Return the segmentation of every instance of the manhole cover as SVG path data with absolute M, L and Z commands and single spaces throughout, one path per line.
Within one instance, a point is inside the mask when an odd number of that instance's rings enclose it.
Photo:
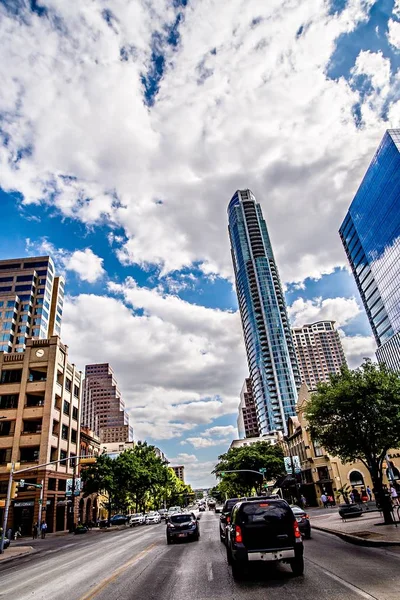
M 356 531 L 352 532 L 352 534 L 357 536 L 358 537 L 367 538 L 371 538 L 371 537 L 375 538 L 378 537 L 382 537 L 382 535 L 374 532 L 366 531 Z

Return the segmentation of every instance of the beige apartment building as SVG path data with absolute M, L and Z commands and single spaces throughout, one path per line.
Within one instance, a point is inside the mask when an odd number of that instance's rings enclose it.
M 250 438 L 259 436 L 259 432 L 256 408 L 254 400 L 251 378 L 246 378 L 243 385 L 240 395 L 239 412 L 237 422 L 238 432 L 239 438 Z
M 48 256 L 35 257 L 5 260 L 0 260 L 0 351 L 7 352 L 23 352 L 26 346 L 26 342 L 29 337 L 37 339 L 46 339 L 54 335 L 60 335 L 64 294 L 64 279 L 56 275 L 53 260 Z
M 43 467 L 39 465 L 79 455 L 80 443 L 80 419 L 82 375 L 68 360 L 68 347 L 62 344 L 58 336 L 53 336 L 49 339 L 27 339 L 25 352 L 11 354 L 0 352 L 0 500 L 6 497 L 9 474 L 7 464 L 11 462 L 19 463 L 21 469 L 33 467 L 31 471 L 14 476 L 16 481 L 24 479 L 27 484 L 44 482 L 42 519 L 47 521 L 49 532 L 67 530 L 76 520 L 78 503 L 74 501 L 76 514 L 72 514 L 71 504 L 66 497 L 67 479 L 73 479 L 74 466 L 64 461 Z M 11 501 L 8 526 L 14 529 L 21 527 L 22 534 L 30 534 L 33 523 L 38 520 L 40 490 L 20 488 L 17 497 Z
M 112 367 L 107 363 L 85 365 L 85 377 L 83 385 L 83 401 L 82 424 L 88 427 L 96 433 L 100 438 L 100 443 L 128 442 L 133 440 L 133 433 L 132 428 L 129 423 L 129 416 L 125 408 L 125 404 L 123 400 Z
M 185 483 L 184 472 L 184 466 L 182 465 L 178 466 L 173 466 L 169 467 L 172 468 L 178 478 L 184 483 Z
M 297 327 L 292 329 L 293 338 L 302 382 L 306 383 L 307 387 L 311 390 L 316 389 L 317 383 L 321 382 L 328 381 L 330 373 L 339 373 L 341 367 L 346 365 L 346 361 L 340 338 L 333 321 L 319 321 L 311 324 L 307 324 L 302 327 Z

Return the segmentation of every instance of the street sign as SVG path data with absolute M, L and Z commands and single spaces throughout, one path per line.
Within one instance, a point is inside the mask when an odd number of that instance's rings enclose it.
M 75 482 L 74 487 L 74 496 L 79 496 L 81 491 L 81 478 L 75 478 Z M 72 496 L 73 481 L 74 481 L 73 479 L 67 479 L 66 486 L 66 496 Z
M 292 471 L 292 462 L 293 462 L 295 473 L 301 473 L 301 467 L 300 463 L 299 456 L 295 455 L 296 456 L 288 457 L 284 457 L 284 461 L 286 473 L 289 474 L 293 474 Z
M 260 473 L 265 474 L 267 470 L 266 468 L 260 468 L 259 471 Z
M 39 501 L 39 505 L 42 505 L 43 501 L 42 499 L 39 499 L 38 503 Z

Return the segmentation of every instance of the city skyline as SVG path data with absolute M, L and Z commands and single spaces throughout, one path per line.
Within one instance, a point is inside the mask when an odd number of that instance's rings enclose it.
M 383 1 L 265 3 L 254 0 L 233 0 L 229 4 L 212 2 L 212 20 L 205 4 L 179 0 L 152 12 L 146 2 L 133 17 L 131 2 L 117 3 L 108 11 L 96 0 L 71 11 L 68 3 L 24 2 L 0 2 L 0 71 L 6 96 L 0 98 L 0 197 L 2 229 L 0 259 L 52 255 L 57 273 L 65 275 L 66 289 L 61 337 L 79 368 L 106 361 L 113 365 L 137 438 L 156 443 L 177 464 L 186 464 L 186 477 L 199 488 L 213 481 L 209 470 L 235 434 L 240 389 L 248 373 L 233 278 L 226 222 L 226 199 L 237 189 L 250 188 L 261 202 L 285 293 L 291 325 L 296 327 L 322 320 L 335 320 L 349 366 L 356 367 L 364 357 L 375 357 L 376 344 L 338 234 L 339 229 L 386 129 L 399 126 L 400 114 L 397 87 L 400 64 L 397 5 Z

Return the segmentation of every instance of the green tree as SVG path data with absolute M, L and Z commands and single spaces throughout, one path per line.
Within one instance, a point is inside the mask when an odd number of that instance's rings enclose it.
M 273 445 L 266 441 L 259 441 L 254 444 L 237 448 L 231 448 L 226 453 L 219 456 L 219 461 L 212 472 L 218 475 L 227 471 L 242 470 L 260 471 L 260 469 L 266 469 L 265 476 L 266 479 L 273 479 L 284 473 L 284 469 L 283 450 L 277 445 Z M 227 473 L 223 476 L 223 480 L 219 486 L 220 493 L 225 494 L 231 497 L 234 496 L 251 495 L 253 488 L 262 483 L 262 477 L 254 473 Z
M 106 508 L 109 520 L 111 517 L 112 511 L 115 506 L 115 501 L 118 489 L 117 487 L 114 468 L 114 461 L 106 454 L 104 453 L 99 456 L 96 463 L 84 469 L 81 476 L 84 483 L 84 495 L 86 496 L 93 493 L 104 494 L 106 500 L 104 508 Z
M 390 500 L 383 490 L 383 464 L 389 448 L 397 448 L 400 443 L 400 376 L 381 365 L 374 364 L 370 361 L 365 361 L 361 367 L 353 371 L 344 367 L 339 375 L 332 375 L 329 382 L 320 384 L 306 407 L 305 415 L 309 423 L 311 436 L 333 455 L 340 457 L 343 462 L 362 461 L 370 472 L 376 497 L 382 508 L 386 524 L 392 522 Z

